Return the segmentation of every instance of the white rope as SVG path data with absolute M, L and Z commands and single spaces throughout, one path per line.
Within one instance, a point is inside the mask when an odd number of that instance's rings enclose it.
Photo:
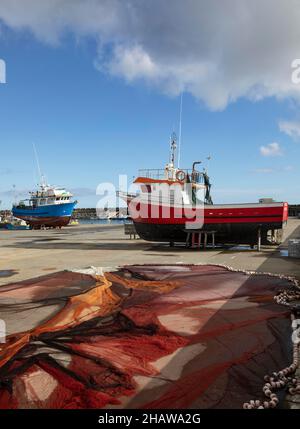
M 294 375 L 299 366 L 299 356 L 300 350 L 299 346 L 300 342 L 294 340 L 293 349 L 293 359 L 291 364 L 278 372 L 273 373 L 264 377 L 265 383 L 262 389 L 266 398 L 264 401 L 256 400 L 251 400 L 248 402 L 243 404 L 243 409 L 261 409 L 274 408 L 279 404 L 279 399 L 275 391 L 281 390 L 286 387 L 291 395 L 300 394 L 300 379 Z M 300 291 L 293 290 L 295 291 L 283 291 L 278 293 L 274 298 L 277 303 L 283 305 L 290 306 L 292 301 L 300 299 Z M 291 329 L 294 338 L 298 337 L 297 328 L 297 324 L 293 322 L 296 320 L 295 314 L 291 313 Z

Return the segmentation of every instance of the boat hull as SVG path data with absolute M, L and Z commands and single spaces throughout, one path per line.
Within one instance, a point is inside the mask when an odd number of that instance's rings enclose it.
M 263 243 L 268 243 L 268 232 L 281 230 L 287 221 L 288 217 L 288 203 L 273 203 L 270 204 L 216 205 L 206 206 L 198 218 L 202 220 L 201 229 L 207 231 L 215 231 L 216 241 L 219 243 L 233 243 L 248 244 L 252 245 L 257 242 L 258 231 L 260 230 Z M 149 241 L 168 242 L 185 242 L 187 235 L 185 230 L 192 227 L 193 223 L 187 223 L 187 218 L 176 213 L 176 209 L 171 208 L 169 217 L 136 217 L 132 216 L 137 232 L 141 238 Z M 143 212 L 150 214 L 152 209 L 154 213 L 162 214 L 165 207 L 153 207 L 149 205 L 146 207 L 142 208 Z
M 202 230 L 209 231 L 215 231 L 216 235 L 216 242 L 222 244 L 246 244 L 253 245 L 257 243 L 258 226 L 256 225 L 246 223 L 240 224 L 235 223 L 233 224 L 227 223 L 225 229 L 224 224 L 204 225 Z M 176 224 L 160 225 L 162 224 L 150 224 L 134 222 L 137 233 L 141 238 L 148 241 L 165 242 L 185 242 L 187 237 L 184 226 Z M 268 231 L 273 230 L 278 230 L 282 228 L 282 225 L 277 224 L 267 225 L 266 224 L 261 226 L 261 235 L 263 244 L 269 244 L 268 235 Z
M 12 211 L 13 215 L 17 218 L 24 220 L 27 224 L 34 228 L 43 226 L 50 227 L 57 227 L 66 226 L 70 221 L 76 202 L 68 203 L 54 205 L 50 205 L 40 206 L 36 208 L 24 208 L 14 207 Z

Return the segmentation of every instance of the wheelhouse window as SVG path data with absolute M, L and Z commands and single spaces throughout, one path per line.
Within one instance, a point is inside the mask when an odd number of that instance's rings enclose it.
M 142 192 L 147 193 L 151 193 L 152 189 L 151 191 L 151 185 L 141 185 L 141 188 Z

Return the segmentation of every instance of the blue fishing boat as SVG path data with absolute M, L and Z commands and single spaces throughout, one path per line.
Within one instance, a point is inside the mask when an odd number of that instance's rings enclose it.
M 24 220 L 29 225 L 33 228 L 50 227 L 60 227 L 65 226 L 69 223 L 75 206 L 78 202 L 72 200 L 73 195 L 64 188 L 41 184 L 37 190 L 30 193 L 30 199 L 23 200 L 13 206 L 12 213 L 14 217 Z

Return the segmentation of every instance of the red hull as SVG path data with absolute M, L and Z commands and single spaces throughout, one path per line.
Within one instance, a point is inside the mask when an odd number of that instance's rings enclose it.
M 137 217 L 133 216 L 135 222 L 155 224 L 184 224 L 195 217 L 201 220 L 204 212 L 204 224 L 249 223 L 284 223 L 288 218 L 288 203 L 257 204 L 222 205 L 205 206 L 204 211 L 201 209 L 194 211 L 188 208 L 184 209 L 184 214 L 182 208 L 166 207 L 167 206 L 140 203 L 139 210 L 142 215 Z
M 49 227 L 60 227 L 65 226 L 69 224 L 71 218 L 70 216 L 58 217 L 31 218 L 30 220 L 26 217 L 22 218 L 22 216 L 19 216 L 19 218 L 25 220 L 27 224 L 34 228 L 37 228 L 42 226 Z
M 246 243 L 253 244 L 257 238 L 257 232 L 260 227 L 262 234 L 266 242 L 267 232 L 270 230 L 277 230 L 282 229 L 288 218 L 288 203 L 280 203 L 262 204 L 257 204 L 217 205 L 205 206 L 204 210 L 197 210 L 194 220 L 199 222 L 203 221 L 203 229 L 216 231 L 216 237 L 223 242 Z M 184 230 L 187 226 L 187 223 L 193 222 L 192 213 L 192 209 L 185 209 L 185 215 L 183 215 L 181 208 L 170 207 L 167 217 L 166 214 L 169 209 L 165 207 L 141 203 L 138 208 L 143 215 L 135 217 L 133 212 L 131 215 L 136 226 L 137 231 L 142 238 L 152 241 L 184 241 L 186 237 Z

